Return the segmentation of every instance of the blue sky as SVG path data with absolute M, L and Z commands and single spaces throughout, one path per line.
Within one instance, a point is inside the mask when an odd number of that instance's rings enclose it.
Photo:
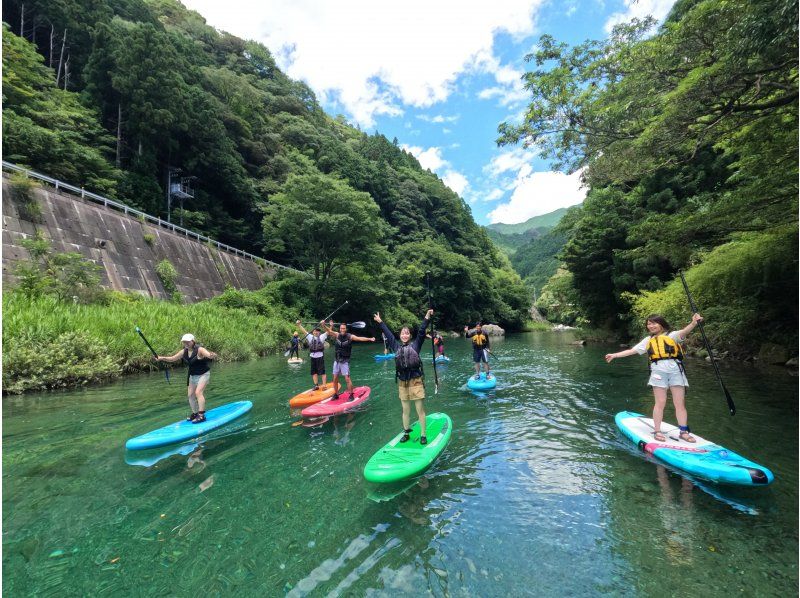
M 675 0 L 497 0 L 490 2 L 471 0 L 406 0 L 401 3 L 366 0 L 264 0 L 256 4 L 248 0 L 182 0 L 186 6 L 202 14 L 210 25 L 245 38 L 259 40 L 271 50 L 283 72 L 310 85 L 325 110 L 332 115 L 343 114 L 351 123 L 368 132 L 377 131 L 398 142 L 468 202 L 478 224 L 497 222 L 514 223 L 582 201 L 586 193 L 580 184 L 580 175 L 556 172 L 531 149 L 496 146 L 497 126 L 503 121 L 518 122 L 529 100 L 520 80 L 528 65 L 523 61 L 544 32 L 569 43 L 605 37 L 614 23 L 650 15 L 663 20 Z

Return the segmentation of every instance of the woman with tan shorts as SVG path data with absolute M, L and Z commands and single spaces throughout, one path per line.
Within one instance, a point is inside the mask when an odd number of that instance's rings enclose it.
M 416 337 L 411 343 L 412 336 L 410 328 L 405 325 L 400 331 L 400 342 L 396 339 L 394 335 L 382 320 L 379 313 L 374 314 L 374 319 L 380 326 L 387 340 L 387 345 L 395 353 L 396 371 L 396 377 L 402 409 L 402 421 L 405 433 L 399 442 L 407 442 L 411 436 L 410 415 L 411 403 L 414 403 L 420 424 L 420 444 L 427 445 L 426 430 L 426 416 L 424 406 L 425 393 L 423 369 L 419 351 L 426 338 L 425 332 L 433 312 L 433 309 L 427 311 L 419 327 Z

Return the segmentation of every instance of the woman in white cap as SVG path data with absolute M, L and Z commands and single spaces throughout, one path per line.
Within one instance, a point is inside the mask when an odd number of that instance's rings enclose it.
M 196 424 L 206 421 L 205 412 L 205 398 L 203 392 L 210 378 L 210 367 L 208 362 L 216 358 L 217 354 L 209 351 L 197 343 L 193 334 L 186 333 L 181 339 L 184 349 L 171 356 L 157 356 L 158 361 L 174 363 L 183 360 L 188 366 L 187 382 L 188 386 L 188 399 L 191 411 L 187 420 Z

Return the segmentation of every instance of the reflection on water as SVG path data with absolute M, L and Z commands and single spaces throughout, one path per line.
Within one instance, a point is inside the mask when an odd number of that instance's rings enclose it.
M 774 469 L 777 481 L 768 488 L 726 488 L 688 479 L 642 454 L 614 429 L 613 414 L 625 409 L 647 413 L 652 407 L 643 364 L 635 360 L 610 368 L 601 359 L 607 348 L 573 346 L 571 335 L 535 333 L 496 341 L 498 388 L 478 396 L 464 387 L 472 368 L 469 343 L 454 340 L 447 346 L 452 362 L 439 368 L 440 393 L 428 384 L 427 410 L 448 412 L 455 426 L 450 445 L 426 476 L 396 485 L 370 485 L 362 479 L 364 463 L 401 428 L 393 364 L 373 361 L 371 348 L 354 348 L 353 384 L 371 386 L 373 395 L 363 411 L 332 417 L 313 427 L 294 426 L 287 399 L 308 387 L 307 364 L 291 369 L 281 357 L 250 363 L 217 366 L 208 394 L 210 407 L 245 398 L 255 403 L 251 414 L 193 443 L 147 451 L 124 451 L 125 439 L 184 417 L 185 406 L 180 386 L 168 386 L 156 375 L 130 378 L 113 385 L 64 393 L 3 398 L 3 588 L 11 595 L 231 595 L 467 595 L 482 596 L 622 594 L 780 595 L 797 588 L 797 382 L 781 370 L 725 368 L 726 384 L 740 407 L 736 418 L 729 418 L 712 371 L 704 362 L 692 362 L 692 393 L 687 403 L 693 430 Z

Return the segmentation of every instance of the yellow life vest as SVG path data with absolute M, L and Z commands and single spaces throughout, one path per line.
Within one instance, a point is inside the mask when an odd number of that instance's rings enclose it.
M 647 343 L 647 353 L 651 363 L 664 359 L 673 359 L 677 361 L 682 361 L 683 357 L 683 351 L 680 344 L 666 334 L 652 336 Z
M 485 334 L 479 333 L 480 334 L 476 334 L 472 337 L 472 341 L 475 347 L 482 347 L 486 344 L 487 338 Z

